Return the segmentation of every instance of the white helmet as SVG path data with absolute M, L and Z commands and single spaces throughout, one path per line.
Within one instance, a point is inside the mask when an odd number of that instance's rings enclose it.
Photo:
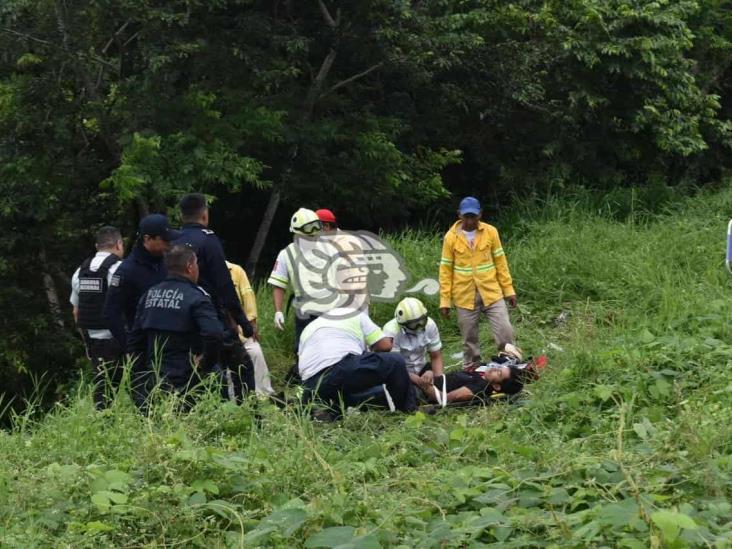
M 312 210 L 304 208 L 299 208 L 292 217 L 290 223 L 290 232 L 301 235 L 309 236 L 318 233 L 322 228 L 322 223 L 315 212 Z
M 519 361 L 523 360 L 523 351 L 518 347 L 510 343 L 506 343 L 503 349 L 498 355 L 503 355 L 515 358 L 519 360 Z
M 412 331 L 423 330 L 426 326 L 428 318 L 428 311 L 422 302 L 418 299 L 414 297 L 407 297 L 398 304 L 395 311 L 395 318 L 400 326 Z

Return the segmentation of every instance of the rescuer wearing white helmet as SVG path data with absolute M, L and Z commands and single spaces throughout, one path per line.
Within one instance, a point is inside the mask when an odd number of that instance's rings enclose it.
M 295 282 L 295 267 L 294 263 L 298 252 L 294 242 L 279 252 L 268 282 L 273 287 L 273 298 L 275 311 L 274 324 L 277 329 L 284 330 L 285 318 L 283 310 L 285 303 L 285 295 L 288 290 L 292 291 L 295 301 L 301 298 L 301 290 Z M 318 235 L 322 229 L 322 223 L 315 211 L 305 208 L 300 208 L 292 216 L 290 222 L 290 233 L 306 237 Z M 304 328 L 317 317 L 309 314 L 306 318 L 301 318 L 296 314 L 295 323 L 295 349 L 297 353 L 300 336 Z
M 396 307 L 394 318 L 385 325 L 383 330 L 387 337 L 391 337 L 393 341 L 392 352 L 398 352 L 404 357 L 411 382 L 427 392 L 432 387 L 434 378 L 443 375 L 443 366 L 442 345 L 438 328 L 434 320 L 429 317 L 427 309 L 421 301 L 414 297 L 406 297 Z

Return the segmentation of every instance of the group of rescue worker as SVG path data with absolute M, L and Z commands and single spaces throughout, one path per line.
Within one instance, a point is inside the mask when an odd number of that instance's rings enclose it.
M 141 220 L 136 241 L 126 258 L 122 233 L 111 225 L 100 228 L 96 235 L 96 254 L 83 262 L 73 275 L 70 302 L 93 369 L 94 401 L 98 410 L 107 407 L 121 385 L 125 359 L 131 360 L 130 385 L 132 399 L 142 412 L 148 411 L 154 387 L 181 395 L 186 406 L 191 406 L 201 382 L 212 376 L 224 399 L 241 402 L 250 391 L 275 398 L 264 353 L 259 343 L 255 294 L 244 269 L 226 260 L 222 244 L 209 226 L 209 208 L 204 194 L 192 193 L 180 199 L 181 230 L 172 229 L 166 216 L 152 213 Z M 463 369 L 457 372 L 445 373 L 439 329 L 423 303 L 413 296 L 398 302 L 393 319 L 381 328 L 369 316 L 368 307 L 338 306 L 318 314 L 304 314 L 295 306 L 295 374 L 303 386 L 302 401 L 320 403 L 317 413 L 329 419 L 338 418 L 344 407 L 368 404 L 409 412 L 416 409 L 420 401 L 440 404 L 485 401 L 495 394 L 515 394 L 521 390 L 530 367 L 515 344 L 507 306 L 516 307 L 516 295 L 497 229 L 481 220 L 482 211 L 478 199 L 468 196 L 461 201 L 456 222 L 445 235 L 439 269 L 440 313 L 447 319 L 454 306 L 463 340 Z M 284 330 L 289 309 L 286 298 L 289 291 L 296 302 L 302 298 L 296 279 L 297 246 L 293 242 L 279 253 L 268 282 L 272 289 L 275 329 Z M 341 234 L 333 211 L 301 208 L 291 217 L 290 230 L 297 239 Z M 488 318 L 499 354 L 483 364 L 478 334 L 481 313 Z

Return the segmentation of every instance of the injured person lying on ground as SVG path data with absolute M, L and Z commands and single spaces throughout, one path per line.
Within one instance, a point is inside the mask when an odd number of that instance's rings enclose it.
M 521 392 L 525 384 L 536 379 L 546 363 L 545 357 L 523 361 L 521 351 L 509 343 L 491 362 L 472 368 L 435 377 L 431 385 L 424 384 L 420 387 L 428 401 L 442 405 L 461 403 L 488 404 L 498 398 L 510 397 Z

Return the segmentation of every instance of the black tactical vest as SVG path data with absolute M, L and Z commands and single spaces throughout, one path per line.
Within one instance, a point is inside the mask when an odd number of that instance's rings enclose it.
M 109 254 L 96 271 L 91 271 L 90 266 L 93 258 L 88 259 L 79 267 L 79 307 L 77 324 L 81 329 L 98 330 L 107 329 L 103 317 L 103 311 L 108 284 L 107 282 L 109 269 L 120 260 L 115 254 Z

